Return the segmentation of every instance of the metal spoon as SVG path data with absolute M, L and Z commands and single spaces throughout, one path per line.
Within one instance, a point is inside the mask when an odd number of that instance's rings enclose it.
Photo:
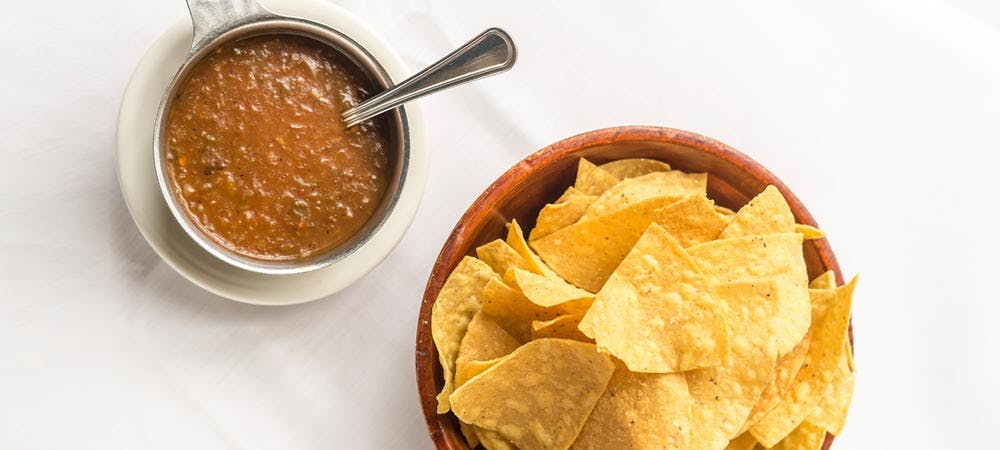
M 516 60 L 516 49 L 512 39 L 506 32 L 498 28 L 490 28 L 450 54 L 389 90 L 383 92 L 344 112 L 342 117 L 349 127 L 355 125 L 399 106 L 406 102 L 440 90 L 502 72 L 511 68 Z

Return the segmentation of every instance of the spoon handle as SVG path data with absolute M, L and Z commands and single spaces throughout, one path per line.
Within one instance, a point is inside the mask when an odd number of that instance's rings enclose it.
M 239 25 L 273 15 L 255 0 L 186 0 L 193 24 L 193 36 L 192 47 L 189 54 L 192 55 L 226 31 Z
M 498 28 L 490 28 L 450 54 L 394 87 L 344 112 L 342 116 L 349 127 L 355 125 L 396 107 L 410 100 L 453 86 L 505 71 L 512 67 L 516 59 L 516 49 L 512 39 L 506 32 Z

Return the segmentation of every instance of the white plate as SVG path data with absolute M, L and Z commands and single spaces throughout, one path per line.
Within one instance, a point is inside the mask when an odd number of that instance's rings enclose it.
M 125 91 L 119 112 L 117 134 L 117 170 L 120 185 L 131 216 L 145 238 L 157 253 L 179 273 L 197 285 L 218 295 L 241 302 L 266 305 L 286 305 L 306 302 L 330 295 L 344 288 L 374 268 L 399 242 L 414 217 L 423 192 L 427 174 L 426 133 L 419 107 L 410 103 L 404 107 L 409 121 L 411 146 L 410 168 L 396 208 L 375 235 L 353 254 L 328 267 L 303 274 L 281 275 L 258 274 L 228 265 L 205 251 L 186 235 L 169 211 L 157 183 L 152 157 L 153 125 L 158 104 L 167 85 L 186 55 L 191 45 L 191 22 L 186 19 L 171 28 L 155 42 L 140 61 Z M 384 41 L 358 19 L 346 11 L 329 3 L 312 0 L 268 0 L 260 3 L 277 14 L 305 18 L 324 24 L 349 36 L 366 48 L 384 67 L 395 83 L 407 77 L 403 63 Z

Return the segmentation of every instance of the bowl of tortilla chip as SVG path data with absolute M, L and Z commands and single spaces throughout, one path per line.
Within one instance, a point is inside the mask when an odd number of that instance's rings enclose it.
M 850 309 L 855 280 L 846 284 L 828 241 L 804 205 L 775 175 L 742 153 L 718 141 L 687 131 L 660 127 L 628 126 L 591 131 L 559 141 L 526 157 L 491 184 L 468 209 L 445 242 L 428 280 L 418 321 L 416 359 L 418 389 L 429 432 L 438 449 L 691 448 L 828 448 L 843 426 L 854 385 Z

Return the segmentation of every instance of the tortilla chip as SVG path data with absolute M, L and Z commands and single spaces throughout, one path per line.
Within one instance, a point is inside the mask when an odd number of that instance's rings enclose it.
M 505 330 L 520 342 L 528 342 L 531 338 L 531 323 L 536 320 L 541 321 L 551 320 L 566 312 L 559 308 L 546 308 L 533 303 L 521 293 L 495 278 L 486 283 L 483 292 L 483 300 L 482 311 L 491 317 Z
M 736 213 L 732 210 L 723 206 L 717 205 L 713 205 L 714 209 L 720 214 L 724 216 L 726 216 L 727 220 L 731 220 L 733 215 L 734 217 Z
M 475 427 L 466 423 L 459 421 L 460 429 L 461 433 L 465 438 L 469 448 L 472 449 L 476 448 L 480 443 L 477 433 L 477 431 Z
M 772 185 L 770 185 L 737 212 L 732 221 L 720 235 L 720 239 L 734 238 L 755 235 L 761 235 L 781 233 L 790 233 L 794 231 L 795 219 L 786 201 L 778 189 Z
M 504 438 L 497 432 L 492 430 L 488 430 L 480 428 L 476 428 L 477 433 L 480 437 L 481 442 L 484 448 L 488 450 L 519 450 L 512 443 Z
M 594 295 L 586 291 L 571 285 L 558 277 L 546 277 L 518 269 L 513 269 L 515 284 L 528 299 L 539 306 L 547 307 L 564 306 L 567 311 L 584 313 L 592 302 Z
M 770 450 L 817 450 L 821 449 L 824 442 L 826 433 L 822 428 L 808 422 L 804 422 L 787 436 L 774 446 Z
M 601 194 L 580 219 L 581 221 L 605 215 L 652 198 L 665 197 L 671 197 L 677 200 L 689 196 L 704 196 L 707 184 L 707 175 L 703 173 L 697 174 L 688 174 L 677 170 L 667 172 L 655 172 L 621 181 Z
M 774 377 L 765 389 L 757 403 L 752 410 L 742 430 L 745 431 L 758 422 L 768 413 L 776 407 L 791 387 L 798 372 L 804 363 L 811 339 L 811 332 L 807 332 L 806 336 L 789 352 L 778 358 L 774 372 Z
M 599 399 L 582 431 L 572 446 L 573 450 L 638 449 L 667 449 L 682 450 L 688 448 L 689 415 L 693 404 L 683 374 L 652 374 L 631 372 L 619 362 L 605 392 Z
M 793 384 L 799 371 L 804 363 L 812 336 L 811 329 L 800 343 L 790 352 L 779 359 L 776 369 L 776 375 L 765 391 L 761 399 L 755 407 L 744 428 L 745 430 L 754 425 L 778 405 L 786 395 Z M 812 316 L 815 320 L 832 300 L 834 290 L 825 290 L 809 289 L 810 302 L 812 306 Z M 824 274 L 815 279 L 811 284 L 824 285 L 829 277 Z M 833 272 L 827 272 L 831 277 Z
M 578 222 L 532 242 L 531 245 L 548 266 L 564 279 L 577 286 L 590 292 L 597 292 L 653 220 L 653 211 L 676 200 L 669 197 L 661 197 L 644 201 L 607 215 L 588 220 Z
M 619 179 L 633 178 L 654 172 L 666 172 L 671 170 L 670 166 L 663 162 L 657 160 L 645 158 L 630 158 L 617 160 L 602 164 L 598 167 L 606 172 Z
M 460 366 L 455 376 L 455 384 L 456 388 L 461 386 L 471 379 L 480 374 L 494 365 L 499 362 L 503 356 L 487 360 L 475 360 L 469 361 Z
M 560 314 L 576 314 L 582 316 L 590 306 L 593 300 L 593 294 L 575 287 L 567 283 L 558 276 L 546 277 L 519 269 L 509 269 L 503 278 L 504 284 L 523 295 L 537 305 L 547 308 Z M 522 291 L 518 281 L 518 277 L 525 284 L 527 291 Z
M 520 288 L 518 287 L 517 282 L 515 275 L 515 271 L 525 269 L 509 268 L 504 274 L 502 278 L 503 283 L 510 287 L 518 292 L 521 292 Z
M 802 224 L 794 224 L 794 232 L 802 234 L 805 240 L 808 240 L 825 238 L 825 234 L 823 231 L 811 226 Z
M 834 285 L 832 273 L 829 271 L 811 282 L 809 292 L 813 310 L 813 318 L 817 317 L 825 313 L 826 309 L 837 299 L 836 288 L 813 288 L 812 286 L 821 286 Z M 853 351 L 848 334 L 845 338 L 844 363 L 848 371 L 854 372 Z M 850 393 L 846 401 L 850 402 Z M 825 276 L 830 273 L 828 281 Z M 853 386 L 853 380 L 850 385 Z M 813 423 L 820 425 L 814 421 Z
M 493 430 L 522 450 L 568 448 L 576 438 L 596 403 L 603 393 L 614 370 L 614 365 L 609 357 L 598 352 L 595 345 L 562 339 L 541 339 L 527 343 L 493 366 L 455 390 L 451 397 L 452 406 L 457 418 L 484 429 Z
M 729 358 L 729 339 L 724 313 L 712 298 L 708 282 L 679 243 L 656 224 L 651 224 L 600 291 L 578 327 L 586 335 L 595 339 L 598 345 L 623 361 L 633 372 L 670 373 L 724 364 Z
M 508 225 L 507 244 L 511 246 L 524 260 L 527 264 L 529 271 L 545 276 L 559 278 L 554 272 L 542 262 L 540 258 L 530 249 L 524 237 L 523 232 L 515 218 Z
M 564 196 L 554 204 L 546 205 L 538 214 L 535 227 L 531 231 L 529 235 L 529 241 L 536 240 L 575 223 L 580 219 L 592 203 L 597 200 L 597 196 L 584 194 L 571 187 Z M 570 194 L 570 190 L 574 191 L 574 194 Z
M 460 344 L 474 315 L 479 311 L 483 302 L 483 290 L 488 281 L 495 276 L 488 265 L 477 259 L 466 256 L 451 273 L 439 292 L 432 309 L 431 326 L 433 339 L 438 352 L 445 383 L 441 392 L 438 396 L 438 414 L 446 413 L 450 408 L 448 398 L 454 388 L 454 380 L 455 366 Z
M 831 289 L 836 288 L 836 278 L 834 272 L 831 270 L 829 270 L 818 276 L 809 283 L 808 288 L 813 289 Z
M 737 437 L 731 440 L 725 449 L 726 450 L 752 450 L 756 447 L 757 443 L 753 436 L 748 433 L 742 433 Z
M 836 289 L 808 289 L 812 310 L 812 316 L 814 319 L 824 314 L 831 304 L 836 301 L 837 295 Z
M 573 186 L 569 186 L 564 192 L 553 204 L 563 203 L 576 196 L 583 195 L 588 195 L 584 194 Z
M 802 236 L 794 233 L 786 233 L 717 240 L 693 246 L 688 251 L 708 279 L 714 284 L 772 279 L 777 282 L 777 293 L 778 315 L 770 321 L 771 328 L 770 337 L 775 340 L 779 356 L 784 355 L 797 345 L 808 330 L 811 320 L 811 309 L 807 287 L 807 273 L 802 251 Z
M 654 211 L 654 221 L 672 236 L 679 241 L 682 247 L 688 248 L 692 245 L 716 239 L 721 231 L 727 226 L 728 221 L 714 210 L 712 201 L 703 196 L 690 196 Z
M 548 321 L 532 321 L 532 340 L 548 338 L 561 338 L 593 343 L 593 340 L 582 333 L 578 328 L 579 323 L 582 318 L 582 314 L 567 314 Z
M 578 164 L 578 170 L 574 187 L 584 194 L 598 196 L 619 182 L 619 179 L 599 168 L 585 159 L 581 158 Z
M 812 339 L 804 363 L 796 376 L 796 379 L 788 393 L 777 406 L 749 430 L 762 445 L 772 447 L 796 428 L 821 402 L 826 387 L 832 382 L 844 353 L 844 342 L 847 335 L 853 292 L 857 278 L 835 291 L 837 296 L 812 327 Z
M 518 340 L 508 332 L 492 317 L 482 311 L 476 313 L 470 322 L 466 333 L 461 342 L 456 362 L 456 387 L 462 383 L 458 380 L 466 365 L 472 362 L 490 360 L 504 356 L 511 353 L 525 341 Z
M 842 431 L 845 424 L 848 410 L 852 399 L 854 384 L 854 374 L 849 366 L 848 357 L 849 349 L 845 349 L 845 353 L 838 364 L 832 383 L 828 385 L 820 402 L 816 409 L 807 417 L 807 421 L 820 427 L 834 435 L 839 435 Z
M 508 270 L 515 268 L 530 270 L 528 263 L 522 256 L 503 240 L 498 239 L 477 247 L 476 251 L 478 258 L 487 264 L 497 274 L 502 275 Z
M 745 282 L 714 286 L 714 297 L 723 311 L 727 311 L 726 318 L 729 327 L 731 358 L 721 366 L 692 370 L 684 374 L 695 402 L 692 410 L 691 431 L 693 448 L 717 449 L 725 447 L 728 441 L 738 436 L 752 409 L 773 377 L 777 355 L 776 348 L 768 338 L 768 322 L 777 312 L 777 306 L 772 299 L 776 294 L 777 286 L 773 281 L 763 282 Z
M 845 342 L 845 350 L 847 362 L 852 373 L 856 371 L 853 354 L 853 346 L 850 340 L 850 327 L 849 329 L 848 338 Z

